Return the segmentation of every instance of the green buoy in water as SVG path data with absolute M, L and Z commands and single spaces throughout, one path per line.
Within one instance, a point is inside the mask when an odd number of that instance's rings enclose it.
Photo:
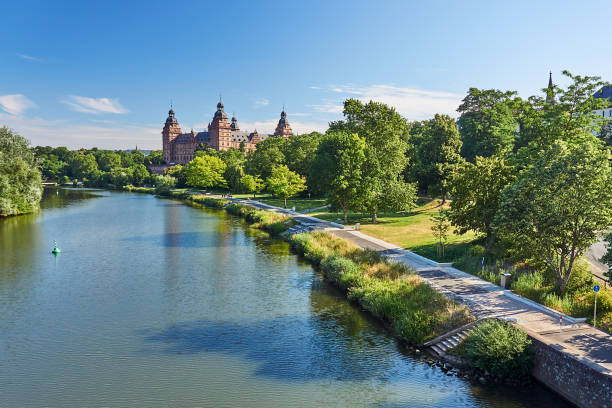
M 61 251 L 57 246 L 57 244 L 55 240 L 54 242 L 54 247 L 51 252 L 51 253 L 55 254 L 59 254 Z

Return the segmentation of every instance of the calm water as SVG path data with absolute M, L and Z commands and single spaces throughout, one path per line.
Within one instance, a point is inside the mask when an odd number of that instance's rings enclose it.
M 376 323 L 364 316 L 321 280 L 315 271 L 289 252 L 287 244 L 244 226 L 241 221 L 217 212 L 138 194 L 60 190 L 59 194 L 47 191 L 40 214 L 0 220 L 0 407 L 252 407 L 299 406 L 452 407 L 553 407 L 566 406 L 556 396 L 539 386 L 523 392 L 475 386 L 419 362 L 418 358 L 406 353 Z M 54 238 L 63 252 L 56 257 L 49 254 Z

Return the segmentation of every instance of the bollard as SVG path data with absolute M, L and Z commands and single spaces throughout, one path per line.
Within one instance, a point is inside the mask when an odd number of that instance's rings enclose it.
M 560 332 L 562 332 L 562 323 L 563 325 L 562 320 L 562 315 L 559 316 Z

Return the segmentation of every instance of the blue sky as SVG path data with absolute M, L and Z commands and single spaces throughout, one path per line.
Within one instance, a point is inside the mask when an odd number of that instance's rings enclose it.
M 387 102 L 410 120 L 426 119 L 437 113 L 452 114 L 469 87 L 509 89 L 528 97 L 546 86 L 549 69 L 558 83 L 563 69 L 585 75 L 598 75 L 612 82 L 611 2 L 590 0 L 587 7 L 575 1 L 284 1 L 279 2 L 229 1 L 116 1 L 4 1 L 0 54 L 0 125 L 8 125 L 36 144 L 57 146 L 115 148 L 161 148 L 161 130 L 171 99 L 183 130 L 203 130 L 212 116 L 221 92 L 227 113 L 235 113 L 243 130 L 273 131 L 284 103 L 294 131 L 324 130 L 328 122 L 341 117 L 341 102 L 348 97 Z

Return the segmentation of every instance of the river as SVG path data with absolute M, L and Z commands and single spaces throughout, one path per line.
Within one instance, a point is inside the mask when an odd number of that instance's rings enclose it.
M 291 253 L 286 243 L 246 226 L 243 221 L 219 211 L 193 207 L 180 202 L 131 193 L 46 189 L 40 213 L 0 220 L 0 407 L 209 407 L 362 406 L 385 407 L 559 407 L 569 406 L 540 384 L 523 390 L 472 384 L 419 361 L 419 356 L 408 353 L 378 324 L 345 300 L 344 296 L 325 283 L 310 266 Z M 57 257 L 50 253 L 55 239 L 62 251 Z

